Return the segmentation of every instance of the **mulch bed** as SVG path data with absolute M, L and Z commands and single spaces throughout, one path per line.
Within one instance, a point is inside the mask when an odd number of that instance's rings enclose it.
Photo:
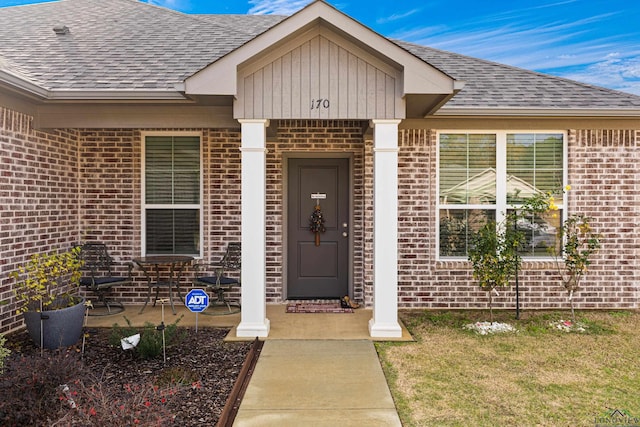
M 340 303 L 325 303 L 303 302 L 296 302 L 292 303 L 287 303 L 286 313 L 354 313 L 354 310 L 351 308 L 342 308 Z
M 132 397 L 124 391 L 152 385 L 161 390 L 170 389 L 170 393 L 163 396 L 161 411 L 170 414 L 169 421 L 159 425 L 199 426 L 216 424 L 239 374 L 246 356 L 251 346 L 251 342 L 223 342 L 229 330 L 209 328 L 199 328 L 197 334 L 193 328 L 178 328 L 185 333 L 177 344 L 167 349 L 165 364 L 162 355 L 154 359 L 142 359 L 131 352 L 109 345 L 110 328 L 98 328 L 89 330 L 83 355 L 79 345 L 56 351 L 44 350 L 44 358 L 77 358 L 84 369 L 73 378 L 68 378 L 67 383 L 98 384 L 110 403 Z M 11 386 L 11 378 L 16 376 L 15 369 L 32 369 L 29 360 L 37 360 L 42 352 L 31 341 L 26 332 L 19 332 L 8 336 L 5 346 L 13 352 L 5 362 L 5 372 L 1 377 L 0 394 L 5 398 L 19 399 L 15 385 Z M 53 420 L 58 419 L 70 411 L 58 392 L 56 401 L 44 403 L 48 406 L 41 410 L 44 419 L 32 421 L 30 425 L 51 425 Z M 0 406 L 0 425 L 22 425 L 5 420 Z M 55 425 L 71 425 L 71 422 L 61 422 Z M 82 423 L 72 425 L 95 425 Z M 15 405 L 15 401 L 7 404 Z

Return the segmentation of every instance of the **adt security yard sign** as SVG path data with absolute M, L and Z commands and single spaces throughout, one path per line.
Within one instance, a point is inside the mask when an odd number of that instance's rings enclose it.
M 192 312 L 197 313 L 203 312 L 208 307 L 209 303 L 209 296 L 204 290 L 200 289 L 192 289 L 186 296 L 185 303 L 186 307 Z
M 209 302 L 209 296 L 204 290 L 200 289 L 193 289 L 185 296 L 185 306 L 192 312 L 196 313 L 195 330 L 197 334 L 198 328 L 198 313 L 202 312 L 208 308 Z

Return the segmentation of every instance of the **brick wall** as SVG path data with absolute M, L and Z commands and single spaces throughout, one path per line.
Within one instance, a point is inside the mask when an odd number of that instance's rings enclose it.
M 640 294 L 639 254 L 640 234 L 638 223 L 640 219 L 638 157 L 640 131 L 598 131 L 580 130 L 569 132 L 569 179 L 572 189 L 569 193 L 569 212 L 583 214 L 593 218 L 593 226 L 603 237 L 603 247 L 594 258 L 581 290 L 574 299 L 577 308 L 637 308 Z M 436 205 L 436 152 L 437 142 L 435 132 L 412 130 L 400 131 L 399 175 L 399 303 L 401 307 L 452 308 L 485 308 L 488 296 L 475 286 L 469 264 L 464 261 L 436 261 L 436 239 L 437 225 L 434 221 Z M 567 297 L 553 262 L 525 261 L 520 276 L 520 300 L 522 309 L 558 308 L 567 307 Z M 515 308 L 515 292 L 512 288 L 500 292 L 500 296 L 494 298 L 494 307 Z
M 81 205 L 80 213 L 81 233 L 84 240 L 104 241 L 124 274 L 126 262 L 141 255 L 141 165 L 142 133 L 138 130 L 81 130 L 80 135 L 80 183 Z M 203 209 L 204 261 L 215 261 L 221 257 L 229 241 L 240 241 L 240 132 L 231 130 L 201 129 L 173 129 L 174 132 L 202 132 L 202 170 L 205 184 L 203 194 Z M 134 269 L 134 285 L 128 289 L 117 288 L 116 298 L 126 304 L 140 304 L 146 300 L 148 289 L 141 270 Z M 184 290 L 191 284 L 191 272 L 187 271 L 182 280 Z M 149 129 L 145 133 L 168 132 L 168 129 Z
M 399 250 L 398 263 L 399 307 L 416 307 L 426 304 L 436 307 L 450 299 L 455 295 L 454 289 L 458 280 L 444 275 L 433 283 L 435 262 L 435 233 L 436 229 L 434 216 L 435 208 L 435 178 L 436 170 L 434 145 L 436 139 L 426 130 L 401 130 L 399 136 L 398 179 L 399 183 L 398 194 L 398 246 Z
M 572 161 L 569 170 L 572 189 L 570 193 L 570 204 L 574 210 L 593 218 L 593 224 L 602 236 L 602 249 L 596 256 L 587 276 L 590 286 L 585 288 L 579 295 L 579 306 L 600 308 L 615 305 L 622 307 L 638 307 L 640 294 L 640 277 L 638 256 L 640 248 L 640 205 L 639 200 L 640 172 L 638 168 L 640 139 L 640 131 L 625 131 L 607 130 L 601 131 L 579 130 L 570 133 L 570 138 L 575 139 L 575 144 L 571 144 L 569 157 Z
M 15 314 L 14 298 L 11 288 L 13 281 L 7 275 L 34 254 L 68 248 L 77 240 L 78 226 L 78 132 L 71 130 L 55 130 L 44 132 L 32 130 L 32 118 L 23 114 L 0 108 L 0 222 L 1 226 L 0 237 L 0 300 L 10 304 L 0 305 L 0 331 L 15 329 L 23 323 Z
M 136 255 L 140 254 L 140 153 L 141 144 L 140 132 L 133 130 L 102 130 L 98 129 L 86 130 L 79 130 L 79 210 L 80 242 L 99 241 L 106 244 L 110 254 L 115 259 L 116 273 L 124 275 L 126 271 L 126 264 Z M 117 288 L 117 299 L 125 303 L 138 302 L 147 290 L 137 272 L 137 280 L 135 286 L 128 288 Z
M 0 107 L 0 221 L 2 228 L 0 235 L 0 300 L 12 301 L 11 282 L 7 274 L 33 253 L 67 247 L 81 240 L 105 240 L 117 261 L 124 262 L 140 254 L 141 130 L 54 130 L 46 132 L 31 129 L 32 118 Z M 604 235 L 603 248 L 595 258 L 575 303 L 582 308 L 638 308 L 640 278 L 638 257 L 640 242 L 638 223 L 640 217 L 638 163 L 639 131 L 602 131 L 576 130 L 569 132 L 569 181 L 573 187 L 569 197 L 570 212 L 593 216 L 596 230 Z M 302 153 L 307 156 L 329 152 L 347 154 L 353 158 L 353 267 L 354 297 L 371 305 L 373 292 L 373 234 L 373 142 L 369 136 L 361 137 L 365 123 L 358 121 L 308 121 L 280 120 L 276 138 L 267 142 L 267 302 L 276 303 L 283 300 L 283 242 L 284 166 L 287 154 Z M 486 308 L 486 294 L 475 287 L 467 262 L 437 261 L 435 244 L 436 172 L 436 134 L 427 130 L 401 130 L 399 136 L 399 305 L 404 308 Z M 178 129 L 203 132 L 204 211 L 205 260 L 221 257 L 227 242 L 240 240 L 241 155 L 239 130 L 204 129 Z M 566 307 L 566 297 L 551 262 L 525 262 L 520 277 L 522 309 Z M 146 295 L 146 285 L 138 271 L 135 285 L 129 289 L 118 289 L 117 297 L 127 303 L 142 303 Z M 10 305 L 0 305 L 0 332 L 22 325 Z M 511 288 L 494 299 L 495 306 L 513 308 L 515 295 Z
M 22 325 L 21 319 L 15 315 L 9 273 L 35 253 L 69 247 L 76 242 L 98 240 L 107 244 L 122 273 L 126 271 L 125 263 L 140 254 L 141 200 L 141 132 L 137 130 L 72 130 L 43 132 L 32 130 L 32 117 L 0 108 L 0 128 L 1 180 L 0 219 L 2 224 L 0 258 L 3 273 L 0 277 L 0 300 L 11 302 L 0 306 L 0 331 L 12 330 Z M 204 259 L 219 259 L 228 241 L 240 239 L 240 131 L 209 129 L 205 130 L 179 129 L 203 132 L 203 171 L 205 182 L 210 182 L 211 186 L 205 186 L 203 215 L 205 243 Z M 142 273 L 134 270 L 135 282 L 130 289 L 117 288 L 115 297 L 124 302 L 139 304 L 145 301 L 147 289 Z M 187 286 L 191 280 L 187 275 L 182 282 Z

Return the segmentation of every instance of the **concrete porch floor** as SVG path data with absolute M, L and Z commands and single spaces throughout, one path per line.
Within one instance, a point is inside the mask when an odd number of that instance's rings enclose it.
M 413 341 L 412 337 L 401 322 L 402 337 L 396 338 L 373 338 L 369 336 L 368 324 L 372 316 L 372 310 L 359 308 L 352 313 L 286 313 L 286 304 L 267 305 L 267 317 L 270 322 L 270 335 L 264 340 L 350 340 Z M 146 321 L 158 325 L 162 319 L 162 306 L 158 303 L 155 308 L 150 305 L 146 307 L 143 313 L 139 315 L 140 305 L 134 305 L 126 306 L 124 312 L 117 314 L 105 316 L 88 316 L 87 327 L 110 327 L 117 323 L 122 326 L 126 324 L 125 316 L 135 326 L 142 326 Z M 211 315 L 202 313 L 197 315 L 198 327 L 219 327 L 232 329 L 225 340 L 252 340 L 252 338 L 237 338 L 235 329 L 240 322 L 240 313 L 219 315 Z M 172 314 L 171 305 L 165 304 L 164 309 L 165 324 L 171 324 L 183 315 L 179 325 L 193 327 L 196 323 L 196 314 L 189 311 L 186 307 L 176 304 L 176 315 Z M 215 313 L 224 313 L 227 308 L 221 307 L 215 307 Z

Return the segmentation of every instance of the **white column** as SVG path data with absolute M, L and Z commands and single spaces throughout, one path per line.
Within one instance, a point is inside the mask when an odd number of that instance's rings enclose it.
M 266 211 L 266 129 L 268 125 L 268 120 L 238 120 L 241 124 L 241 180 L 241 232 L 242 252 L 241 321 L 237 328 L 237 337 L 267 337 L 269 333 L 270 323 L 266 316 L 266 234 L 264 226 Z
M 398 254 L 397 234 L 398 220 L 398 128 L 399 120 L 371 120 L 374 133 L 374 271 L 373 295 L 374 301 L 373 316 L 369 323 L 370 337 L 402 337 L 402 331 L 398 321 L 398 286 L 397 282 Z

